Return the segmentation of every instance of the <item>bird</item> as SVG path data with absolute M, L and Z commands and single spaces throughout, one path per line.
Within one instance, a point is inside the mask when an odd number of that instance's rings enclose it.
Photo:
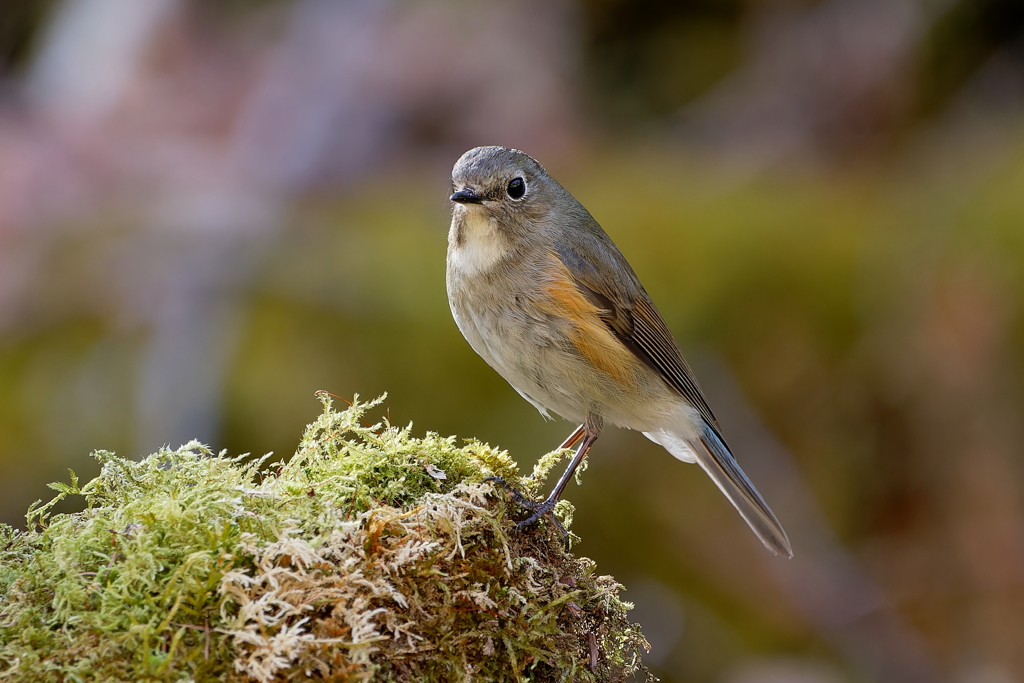
M 516 500 L 534 512 L 518 526 L 523 527 L 551 514 L 570 479 L 607 424 L 639 431 L 683 462 L 699 464 L 767 548 L 777 554 L 792 558 L 792 546 L 779 520 L 740 467 L 725 440 L 721 428 L 668 327 L 623 254 L 588 211 L 532 157 L 518 149 L 484 145 L 465 152 L 454 165 L 451 178 L 452 218 L 448 234 L 446 285 L 451 311 L 457 326 L 474 351 L 547 419 L 553 413 L 579 425 L 559 448 L 577 448 L 568 467 L 544 502 L 534 503 L 515 491 Z

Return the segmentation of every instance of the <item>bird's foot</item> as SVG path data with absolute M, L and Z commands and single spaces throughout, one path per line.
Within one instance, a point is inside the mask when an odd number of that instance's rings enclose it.
M 526 527 L 536 522 L 543 517 L 547 517 L 564 537 L 568 540 L 569 534 L 560 521 L 553 513 L 558 499 L 549 498 L 541 502 L 536 502 L 525 497 L 522 493 L 499 476 L 494 476 L 483 480 L 487 482 L 492 482 L 508 491 L 515 502 L 520 506 L 532 512 L 527 518 L 518 522 L 515 527 L 516 531 L 521 531 Z

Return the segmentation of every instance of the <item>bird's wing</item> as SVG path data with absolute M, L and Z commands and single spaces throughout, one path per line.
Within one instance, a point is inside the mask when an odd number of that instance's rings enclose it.
M 698 385 L 665 323 L 624 258 L 607 236 L 595 230 L 582 236 L 576 236 L 577 242 L 571 246 L 559 245 L 556 255 L 570 274 L 580 292 L 598 309 L 596 313 L 608 328 L 633 354 L 658 373 L 661 378 L 697 410 L 704 422 L 704 434 L 678 449 L 675 442 L 679 438 L 671 429 L 646 434 L 683 460 L 692 455 L 733 504 L 766 546 L 775 552 L 792 558 L 791 545 L 779 521 L 736 462 L 721 434 L 720 428 Z M 584 250 L 588 258 L 580 256 Z
M 572 276 L 577 287 L 599 310 L 598 315 L 613 334 L 636 356 L 659 374 L 666 383 L 688 401 L 720 437 L 719 425 L 666 324 L 623 256 L 607 236 L 588 238 L 587 251 L 589 258 L 582 258 L 577 247 L 561 244 L 556 250 L 556 255 Z M 618 277 L 609 277 L 608 272 L 618 273 Z

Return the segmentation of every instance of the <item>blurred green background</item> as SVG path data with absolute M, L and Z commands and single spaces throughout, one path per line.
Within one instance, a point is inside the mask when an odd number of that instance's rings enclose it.
M 698 468 L 685 466 L 636 433 L 608 430 L 595 447 L 582 487 L 570 486 L 582 552 L 624 583 L 652 647 L 648 663 L 663 681 L 746 683 L 922 682 L 1003 683 L 1024 680 L 1024 103 L 1024 6 L 1015 0 L 637 0 L 527 0 L 516 4 L 332 0 L 23 0 L 0 8 L 0 518 L 16 526 L 50 481 L 97 473 L 87 453 L 99 447 L 139 456 L 198 437 L 217 449 L 287 457 L 318 410 L 314 390 L 369 397 L 388 391 L 387 412 L 393 423 L 500 444 L 527 468 L 574 427 L 542 418 L 472 352 L 451 320 L 443 285 L 450 167 L 464 150 L 480 144 L 514 145 L 536 157 L 593 213 L 626 254 L 678 338 L 742 463 L 789 531 L 796 559 L 772 558 Z

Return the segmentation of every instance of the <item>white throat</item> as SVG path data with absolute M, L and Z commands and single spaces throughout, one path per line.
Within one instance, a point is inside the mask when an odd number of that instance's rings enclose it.
M 477 207 L 465 207 L 461 216 L 454 216 L 449 235 L 448 263 L 450 268 L 454 268 L 466 275 L 474 275 L 490 270 L 507 252 L 507 241 L 501 234 L 493 218 L 486 215 L 484 211 Z M 461 227 L 461 240 L 459 233 Z

